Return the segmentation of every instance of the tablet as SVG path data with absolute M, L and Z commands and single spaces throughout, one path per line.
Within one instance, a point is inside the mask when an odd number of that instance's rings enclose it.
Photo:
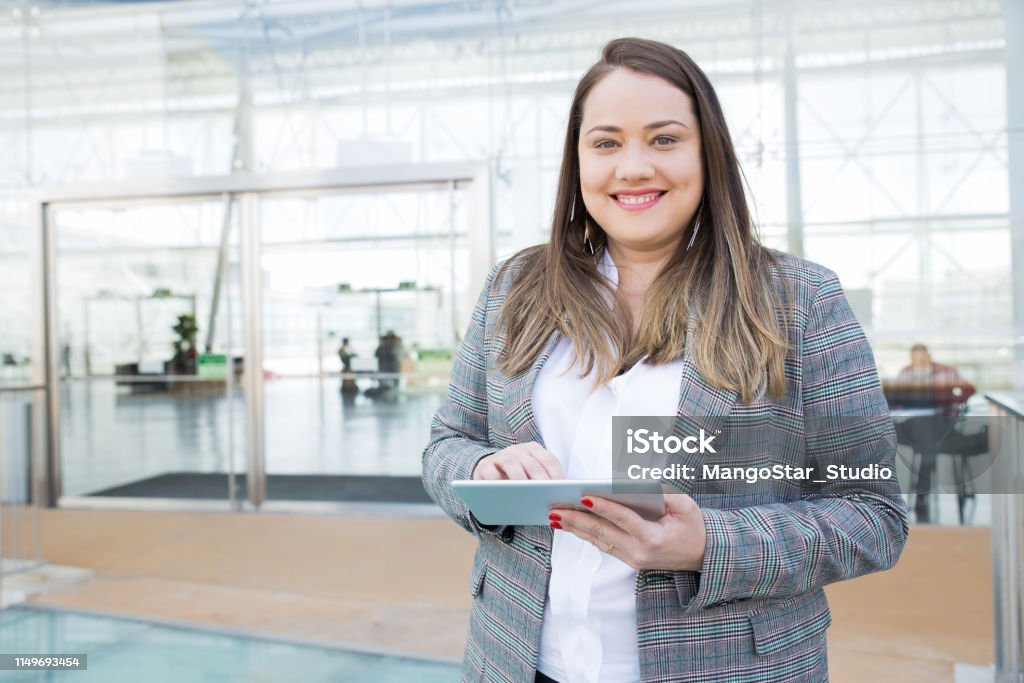
M 452 487 L 470 509 L 478 522 L 487 525 L 549 525 L 548 514 L 553 507 L 587 510 L 578 503 L 586 495 L 600 496 L 626 505 L 648 520 L 656 520 L 665 514 L 665 505 L 660 482 L 653 481 L 564 480 L 457 480 L 452 482 Z

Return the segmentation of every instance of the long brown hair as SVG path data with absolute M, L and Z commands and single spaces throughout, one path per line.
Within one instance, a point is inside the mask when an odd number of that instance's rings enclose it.
M 650 364 L 662 364 L 681 358 L 688 342 L 697 368 L 709 385 L 736 390 L 744 404 L 764 395 L 781 396 L 785 390 L 784 362 L 787 345 L 784 330 L 786 313 L 772 279 L 771 269 L 778 266 L 772 254 L 759 243 L 745 199 L 742 176 L 721 108 L 709 79 L 687 54 L 667 44 L 634 38 L 613 40 L 604 47 L 601 60 L 589 69 L 578 84 L 571 104 L 549 243 L 522 250 L 504 265 L 520 264 L 501 311 L 498 327 L 507 333 L 507 347 L 500 368 L 510 376 L 530 368 L 551 334 L 557 331 L 571 340 L 584 376 L 596 368 L 596 383 L 604 383 L 645 356 Z M 704 183 L 704 196 L 685 234 L 689 236 L 698 218 L 701 226 L 691 250 L 683 239 L 647 292 L 638 332 L 633 333 L 628 307 L 598 272 L 597 263 L 606 245 L 605 234 L 585 210 L 579 185 L 580 167 L 578 147 L 584 102 L 594 86 L 618 67 L 659 77 L 690 96 L 700 128 Z M 602 291 L 612 296 L 613 307 L 594 304 L 603 301 Z M 691 306 L 696 315 L 695 329 L 688 330 Z M 585 243 L 584 232 L 587 227 L 596 256 Z

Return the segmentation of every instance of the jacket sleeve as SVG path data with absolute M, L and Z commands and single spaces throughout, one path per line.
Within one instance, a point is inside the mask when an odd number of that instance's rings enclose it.
M 830 583 L 893 567 L 900 555 L 908 534 L 907 509 L 894 473 L 891 480 L 866 482 L 843 476 L 811 488 L 798 500 L 727 510 L 704 508 L 702 512 L 707 533 L 706 548 L 697 592 L 686 606 L 687 613 L 710 605 L 749 598 L 783 599 L 820 588 Z M 896 438 L 868 342 L 852 312 L 835 274 L 826 275 L 812 300 L 802 342 L 802 394 L 807 462 L 822 472 L 830 465 L 862 466 L 872 464 L 894 468 Z
M 499 450 L 488 443 L 488 412 L 486 384 L 486 357 L 485 339 L 489 306 L 493 308 L 492 315 L 496 315 L 501 304 L 490 297 L 493 282 L 501 264 L 496 264 L 491 270 L 472 314 L 470 324 L 453 361 L 448 396 L 432 419 L 429 441 L 422 454 L 423 484 L 428 495 L 457 523 L 471 533 L 501 533 L 502 527 L 482 527 L 450 485 L 453 480 L 470 479 L 478 460 Z

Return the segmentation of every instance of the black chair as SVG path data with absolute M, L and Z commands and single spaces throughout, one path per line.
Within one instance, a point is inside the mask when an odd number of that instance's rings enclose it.
M 911 474 L 915 510 L 928 510 L 927 501 L 922 506 L 918 496 L 928 496 L 931 491 L 931 481 L 939 456 L 947 455 L 953 458 L 952 464 L 957 494 L 959 523 L 964 524 L 966 501 L 972 501 L 972 513 L 976 503 L 970 459 L 989 452 L 987 426 L 973 433 L 964 433 L 965 424 L 962 413 L 953 416 L 939 415 L 912 417 L 896 423 L 897 442 L 911 447 L 913 451 Z

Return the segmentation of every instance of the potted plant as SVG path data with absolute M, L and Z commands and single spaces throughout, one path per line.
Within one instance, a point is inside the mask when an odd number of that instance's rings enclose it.
M 176 325 L 172 328 L 178 337 L 174 343 L 174 355 L 170 364 L 172 374 L 196 374 L 197 358 L 196 339 L 198 329 L 196 323 L 195 316 L 191 314 L 183 314 L 178 316 Z

